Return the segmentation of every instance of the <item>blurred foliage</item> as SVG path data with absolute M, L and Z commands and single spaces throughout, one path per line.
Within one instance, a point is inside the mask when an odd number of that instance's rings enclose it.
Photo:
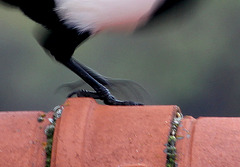
M 208 1 L 204 0 L 199 5 L 184 18 L 178 19 L 178 15 L 174 15 L 167 17 L 156 23 L 151 27 L 132 34 L 103 33 L 87 41 L 75 52 L 75 56 L 79 61 L 104 75 L 114 78 L 120 78 L 132 80 L 143 86 L 149 93 L 152 96 L 150 104 L 163 105 L 174 104 L 179 105 L 185 115 L 200 116 L 240 116 L 240 67 L 239 63 L 240 57 L 240 2 L 235 0 L 221 1 L 214 0 Z M 37 25 L 22 14 L 18 10 L 1 6 L 0 9 L 0 72 L 1 77 L 0 84 L 0 110 L 41 110 L 48 111 L 54 106 L 61 104 L 65 101 L 66 94 L 54 92 L 58 87 L 65 83 L 78 80 L 78 77 L 70 71 L 50 58 L 45 53 L 35 40 L 32 34 Z

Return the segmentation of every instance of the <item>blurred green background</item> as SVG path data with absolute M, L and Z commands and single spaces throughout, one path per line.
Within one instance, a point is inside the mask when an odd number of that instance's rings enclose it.
M 202 116 L 240 116 L 240 12 L 240 1 L 234 0 L 223 1 L 215 0 L 203 0 L 200 4 L 183 19 L 174 19 L 179 15 L 174 15 L 168 18 L 162 20 L 153 27 L 131 34 L 103 33 L 87 41 L 76 51 L 74 55 L 79 61 L 106 76 L 133 80 L 141 85 L 148 91 L 153 100 L 148 104 L 165 105 L 174 104 L 179 105 L 185 115 L 191 115 L 195 117 Z M 62 93 L 56 93 L 56 89 L 62 84 L 73 81 L 78 80 L 77 76 L 45 54 L 32 35 L 37 24 L 27 18 L 19 11 L 13 8 L 0 6 L 0 111 L 23 110 L 38 110 L 49 111 L 55 106 L 64 103 L 66 94 Z

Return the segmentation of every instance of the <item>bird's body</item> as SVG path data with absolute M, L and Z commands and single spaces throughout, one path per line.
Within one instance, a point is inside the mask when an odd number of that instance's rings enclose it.
M 132 31 L 146 22 L 154 11 L 156 6 L 160 5 L 164 0 L 123 0 L 119 1 L 109 0 L 67 0 L 69 1 L 63 0 L 55 0 L 56 4 L 56 11 L 61 20 L 63 20 L 64 24 L 71 28 L 77 29 L 80 33 L 85 31 L 89 31 L 94 34 L 105 30 L 109 30 L 113 31 L 118 30 L 123 30 Z
M 96 92 L 80 91 L 83 96 L 89 96 L 103 100 L 106 104 L 119 105 L 132 105 L 137 103 L 120 101 L 114 98 L 105 86 L 108 84 L 104 78 L 85 67 L 72 58 L 72 56 L 75 50 L 80 44 L 91 36 L 106 30 L 114 31 L 119 30 L 123 30 L 132 31 L 145 24 L 155 16 L 176 5 L 187 0 L 35 0 L 1 0 L 7 3 L 20 8 L 23 12 L 26 15 L 33 20 L 47 28 L 48 33 L 43 36 L 39 42 L 45 50 L 46 49 L 58 61 L 74 72 L 93 88 Z

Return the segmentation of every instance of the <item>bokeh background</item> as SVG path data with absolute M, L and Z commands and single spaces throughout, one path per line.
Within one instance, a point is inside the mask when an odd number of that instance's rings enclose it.
M 128 79 L 136 82 L 143 86 L 151 96 L 151 101 L 146 102 L 149 104 L 164 105 L 174 104 L 179 105 L 185 115 L 191 115 L 195 117 L 204 116 L 240 116 L 240 11 L 240 2 L 236 0 L 221 1 L 217 0 L 203 0 L 181 19 L 179 14 L 174 14 L 153 24 L 156 25 L 132 34 L 103 33 L 87 41 L 75 52 L 74 57 L 84 64 L 109 77 Z M 46 55 L 33 36 L 35 32 L 37 24 L 27 18 L 18 10 L 0 5 L 0 111 L 38 110 L 49 111 L 55 106 L 63 103 L 66 99 L 66 92 L 56 91 L 59 86 L 65 83 L 78 80 L 78 77 L 53 59 Z

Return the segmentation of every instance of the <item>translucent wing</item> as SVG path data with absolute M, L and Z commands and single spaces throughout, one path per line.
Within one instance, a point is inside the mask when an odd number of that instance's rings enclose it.
M 150 95 L 142 86 L 135 82 L 129 80 L 113 79 L 109 78 L 105 78 L 105 80 L 109 84 L 105 85 L 115 97 L 121 100 L 121 99 L 133 101 L 138 102 L 140 102 L 144 104 L 150 104 L 152 100 Z M 79 80 L 71 83 L 67 83 L 60 86 L 56 91 L 58 94 L 58 92 L 66 94 L 68 94 L 74 91 L 81 89 L 90 89 L 90 88 L 83 80 Z

